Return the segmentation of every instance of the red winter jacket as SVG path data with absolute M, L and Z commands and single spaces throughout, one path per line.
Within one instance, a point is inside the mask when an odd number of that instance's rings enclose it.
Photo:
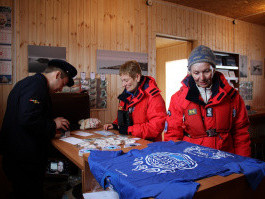
M 167 117 L 167 131 L 165 134 L 165 141 L 172 140 L 182 140 L 201 145 L 233 153 L 244 156 L 251 156 L 250 139 L 248 130 L 249 126 L 249 122 L 244 102 L 238 92 L 238 91 L 231 87 L 223 75 L 219 72 L 215 72 L 212 88 L 212 95 L 207 104 L 204 103 L 194 80 L 191 76 L 187 75 L 182 82 L 183 85 L 179 91 L 172 96 Z M 208 133 L 215 133 L 216 135 L 211 137 Z
M 161 141 L 161 134 L 164 128 L 166 117 L 166 112 L 165 103 L 155 82 L 154 78 L 147 76 L 142 76 L 140 81 L 139 86 L 133 97 L 124 90 L 122 94 L 118 98 L 120 101 L 119 106 L 119 110 L 130 111 L 133 122 L 133 125 L 128 127 L 128 133 L 134 136 L 139 137 L 145 139 L 150 139 L 154 141 Z M 113 122 L 114 126 L 118 124 L 118 118 Z

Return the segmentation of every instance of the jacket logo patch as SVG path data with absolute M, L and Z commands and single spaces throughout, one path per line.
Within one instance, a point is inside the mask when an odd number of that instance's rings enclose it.
M 131 107 L 128 109 L 129 113 L 132 113 L 135 109 L 135 107 Z
M 194 109 L 188 110 L 188 115 L 196 115 L 197 113 L 197 109 L 196 108 Z
M 207 108 L 206 111 L 206 116 L 209 117 L 213 117 L 213 108 Z
M 118 110 L 123 110 L 123 108 L 124 107 L 120 106 L 119 105 Z
M 30 99 L 29 101 L 34 103 L 35 104 L 40 104 L 40 102 L 39 101 L 34 99 Z

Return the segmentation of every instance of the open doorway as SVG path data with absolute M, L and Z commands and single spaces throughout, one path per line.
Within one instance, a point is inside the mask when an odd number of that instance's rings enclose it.
M 156 79 L 158 86 L 162 92 L 161 94 L 166 103 L 166 107 L 168 110 L 169 103 L 172 95 L 177 91 L 178 91 L 181 86 L 181 82 L 183 78 L 187 75 L 187 60 L 190 53 L 192 49 L 192 44 L 190 41 L 186 41 L 175 39 L 165 37 L 157 36 L 156 39 Z

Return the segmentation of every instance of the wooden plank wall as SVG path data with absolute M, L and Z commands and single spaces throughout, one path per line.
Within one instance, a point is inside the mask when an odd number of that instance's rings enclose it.
M 265 63 L 265 27 L 236 20 L 236 24 L 233 24 L 233 19 L 208 13 L 166 2 L 155 0 L 153 4 L 149 15 L 150 19 L 149 28 L 152 30 L 148 37 L 150 50 L 149 52 L 151 68 L 154 69 L 151 73 L 155 74 L 156 62 L 155 39 L 156 35 L 174 36 L 174 37 L 193 41 L 193 47 L 202 44 L 208 46 L 214 50 L 238 53 L 248 57 L 248 78 L 240 78 L 240 81 L 253 81 L 253 100 L 245 102 L 255 108 L 265 108 L 265 94 L 264 90 L 265 82 L 264 70 L 262 76 L 254 76 L 250 74 L 250 59 L 259 60 Z
M 13 49 L 15 57 L 13 58 L 16 75 L 15 81 L 20 80 L 28 75 L 27 68 L 27 45 L 32 44 L 36 45 L 59 46 L 63 46 L 67 48 L 67 60 L 78 68 L 78 72 L 96 72 L 96 49 L 101 49 L 149 53 L 149 74 L 154 77 L 156 76 L 156 61 L 155 38 L 158 33 L 186 39 L 190 40 L 194 40 L 194 45 L 205 44 L 216 50 L 242 53 L 252 58 L 264 60 L 265 55 L 264 44 L 265 28 L 257 25 L 241 22 L 235 25 L 232 24 L 232 19 L 222 17 L 169 3 L 154 0 L 153 6 L 147 6 L 144 0 L 67 0 L 1 0 L 1 5 L 5 5 L 13 7 L 15 22 L 14 42 Z M 103 123 L 110 122 L 116 117 L 117 103 L 116 97 L 122 91 L 120 79 L 117 75 L 105 75 L 108 82 L 108 105 L 110 106 L 107 110 L 90 112 L 92 117 L 98 117 Z M 258 106 L 265 106 L 265 97 L 259 85 L 264 85 L 264 76 L 260 77 L 254 76 L 247 79 L 254 81 L 254 99 L 249 103 Z M 1 124 L 6 105 L 7 97 L 13 85 L 0 85 L 0 124 Z
M 88 75 L 92 72 L 96 72 L 96 50 L 101 49 L 122 51 L 139 52 L 147 53 L 147 36 L 148 38 L 147 29 L 147 8 L 145 1 L 139 0 L 128 1 L 122 0 L 44 0 L 7 0 L 1 1 L 1 5 L 11 6 L 16 9 L 16 21 L 15 25 L 16 31 L 16 40 L 15 47 L 17 55 L 16 58 L 17 62 L 16 67 L 16 81 L 20 80 L 28 76 L 27 67 L 27 45 L 59 46 L 66 47 L 67 51 L 67 60 L 78 68 L 78 77 L 83 70 Z M 108 106 L 111 107 L 106 110 L 99 110 L 91 111 L 91 117 L 96 117 L 100 119 L 102 123 L 111 122 L 116 118 L 118 101 L 117 96 L 123 90 L 118 75 L 105 75 L 108 82 Z M 7 97 L 13 85 L 0 85 L 0 101 L 1 105 L 0 114 L 0 125 L 5 111 Z

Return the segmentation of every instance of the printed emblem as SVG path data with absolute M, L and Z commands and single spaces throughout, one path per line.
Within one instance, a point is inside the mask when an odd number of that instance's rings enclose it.
M 34 103 L 35 104 L 39 104 L 41 103 L 37 100 L 31 99 L 29 101 Z
M 123 108 L 124 107 L 120 106 L 119 105 L 118 110 L 123 110 Z
M 213 108 L 207 108 L 206 111 L 206 116 L 209 117 L 213 117 Z
M 136 171 L 148 172 L 148 173 L 152 172 L 156 172 L 157 174 L 166 173 L 168 172 L 173 173 L 177 170 L 193 169 L 197 167 L 198 166 L 197 162 L 191 159 L 188 155 L 179 153 L 160 152 L 156 152 L 146 156 L 145 159 L 143 157 L 137 158 L 134 161 L 133 165 L 137 165 L 135 169 L 131 170 Z
M 234 158 L 234 156 L 226 152 L 225 152 L 218 150 L 207 148 L 202 147 L 198 146 L 193 146 L 185 149 L 184 152 L 190 154 L 200 157 L 208 158 L 213 159 L 218 159 L 225 158 L 229 157 Z
M 168 110 L 167 115 L 171 116 L 171 114 L 170 110 Z
M 188 110 L 188 115 L 196 115 L 197 113 L 197 109 L 196 108 L 194 109 Z
M 233 109 L 232 116 L 235 117 L 236 117 L 236 109 Z

